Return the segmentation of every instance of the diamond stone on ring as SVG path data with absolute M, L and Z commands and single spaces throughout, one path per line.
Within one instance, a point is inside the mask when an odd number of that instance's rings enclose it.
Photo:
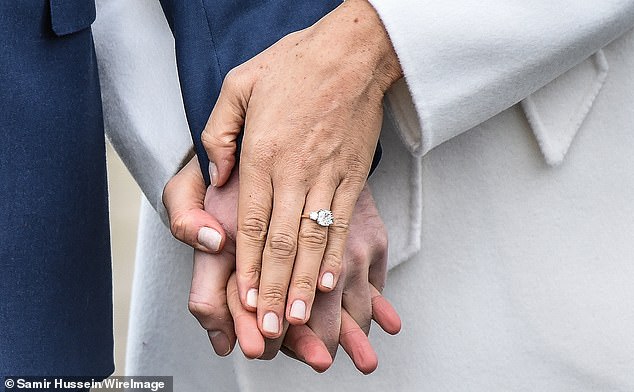
M 309 219 L 316 221 L 316 223 L 320 225 L 321 226 L 327 227 L 333 224 L 334 220 L 332 212 L 329 210 L 322 209 L 318 211 L 311 212 L 309 216 Z

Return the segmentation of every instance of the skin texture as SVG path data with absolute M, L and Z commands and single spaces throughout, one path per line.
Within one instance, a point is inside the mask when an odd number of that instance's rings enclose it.
M 238 296 L 235 275 L 235 240 L 237 220 L 237 195 L 239 183 L 237 172 L 223 188 L 206 187 L 194 159 L 166 185 L 163 197 L 170 218 L 177 217 L 196 228 L 213 221 L 216 227 L 222 227 L 224 248 L 218 253 L 212 254 L 196 250 L 194 256 L 193 274 L 189 300 L 189 309 L 208 333 L 215 352 L 222 356 L 229 354 L 238 340 L 244 355 L 250 358 L 272 359 L 280 348 L 288 355 L 306 363 L 318 372 L 325 371 L 332 363 L 338 344 L 342 346 L 361 372 L 370 373 L 377 367 L 378 359 L 367 338 L 372 318 L 389 334 L 397 334 L 401 324 L 397 313 L 380 293 L 385 283 L 386 275 L 386 233 L 375 206 L 369 189 L 365 188 L 360 197 L 351 220 L 351 233 L 345 253 L 341 284 L 331 292 L 318 294 L 315 299 L 314 316 L 304 325 L 285 325 L 286 332 L 276 339 L 265 338 L 258 330 L 256 315 L 243 307 Z M 189 228 L 181 228 L 173 233 L 179 235 L 189 232 Z M 191 237 L 176 237 L 186 243 Z
M 246 309 L 257 312 L 258 325 L 263 335 L 275 339 L 282 334 L 285 320 L 294 325 L 305 324 L 310 317 L 316 288 L 328 293 L 341 279 L 345 249 L 354 207 L 366 181 L 382 123 L 382 99 L 389 86 L 403 75 L 386 32 L 374 10 L 365 0 L 349 0 L 311 27 L 287 36 L 262 53 L 231 71 L 224 82 L 219 98 L 202 135 L 202 140 L 212 162 L 210 169 L 213 186 L 224 186 L 235 163 L 236 136 L 245 127 L 239 170 L 241 180 L 239 185 L 236 281 L 241 302 Z M 320 209 L 331 209 L 334 215 L 334 224 L 326 229 L 301 216 Z M 292 317 L 291 308 L 298 300 L 306 306 L 302 317 Z M 257 303 L 247 300 L 249 290 L 257 295 Z M 334 284 L 327 284 L 323 277 L 332 273 Z

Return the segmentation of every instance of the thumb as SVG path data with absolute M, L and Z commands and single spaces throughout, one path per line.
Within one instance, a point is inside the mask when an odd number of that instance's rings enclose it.
M 204 199 L 206 191 L 204 180 L 194 157 L 186 166 L 167 183 L 163 192 L 163 202 L 167 211 L 170 223 L 170 229 L 174 237 L 196 249 L 209 253 L 217 253 L 223 248 L 226 235 L 220 223 L 211 215 L 204 211 Z
M 227 181 L 236 162 L 235 156 L 237 144 L 237 138 L 243 127 L 245 119 L 247 102 L 250 94 L 250 87 L 247 88 L 246 79 L 241 72 L 234 69 L 225 77 L 219 96 L 201 136 L 201 140 L 210 160 L 209 171 L 212 185 L 216 187 L 223 186 Z

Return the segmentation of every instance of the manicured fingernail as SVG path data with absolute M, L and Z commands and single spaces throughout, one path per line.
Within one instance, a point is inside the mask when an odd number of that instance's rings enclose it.
M 225 334 L 220 331 L 209 331 L 209 335 L 213 348 L 217 355 L 221 356 L 225 356 L 229 354 L 231 350 L 230 342 Z
M 209 173 L 211 180 L 211 185 L 215 187 L 216 185 L 217 187 L 218 175 L 218 170 L 215 164 L 215 163 L 210 161 L 209 166 Z
M 331 289 L 334 287 L 334 276 L 332 273 L 328 272 L 327 272 L 322 276 L 321 285 L 325 287 Z
M 198 233 L 198 242 L 208 248 L 212 251 L 216 252 L 219 250 L 222 238 L 220 234 L 215 230 L 208 227 L 202 227 Z
M 263 330 L 270 333 L 277 334 L 279 330 L 279 321 L 278 317 L 275 313 L 271 312 L 264 314 L 263 321 Z
M 306 316 L 306 305 L 304 301 L 300 300 L 295 300 L 292 304 L 290 311 L 290 317 L 295 319 L 304 320 Z
M 246 300 L 247 305 L 251 307 L 256 308 L 257 306 L 258 294 L 258 290 L 254 288 L 252 288 L 248 290 Z

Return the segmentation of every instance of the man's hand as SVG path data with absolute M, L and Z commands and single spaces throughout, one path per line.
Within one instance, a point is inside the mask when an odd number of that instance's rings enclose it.
M 257 56 L 231 71 L 224 82 L 219 98 L 202 135 L 202 140 L 212 162 L 210 169 L 213 186 L 225 185 L 235 162 L 236 137 L 244 126 L 240 168 L 237 245 L 237 285 L 243 307 L 257 312 L 258 326 L 265 337 L 274 338 L 281 336 L 284 319 L 295 325 L 304 324 L 310 317 L 316 287 L 325 292 L 332 290 L 340 279 L 346 242 L 353 210 L 368 175 L 382 123 L 382 101 L 385 91 L 403 74 L 389 39 L 375 11 L 366 0 L 348 0 L 313 26 L 287 36 Z M 301 216 L 322 209 L 333 210 L 334 224 L 327 228 Z
M 366 337 L 372 317 L 386 331 L 393 334 L 400 330 L 400 319 L 395 311 L 379 292 L 385 284 L 386 262 L 386 235 L 370 194 L 367 190 L 362 193 L 351 223 L 353 229 L 344 260 L 349 267 L 344 269 L 342 284 L 330 293 L 320 293 L 316 298 L 314 316 L 307 325 L 290 326 L 284 338 L 284 351 L 308 364 L 318 371 L 325 371 L 330 365 L 339 342 L 362 372 L 369 373 L 376 368 L 376 356 Z M 266 339 L 258 332 L 255 314 L 244 309 L 237 297 L 237 287 L 227 283 L 234 267 L 235 251 L 236 212 L 238 181 L 236 174 L 223 189 L 209 188 L 204 203 L 207 212 L 190 210 L 184 215 L 184 220 L 195 226 L 199 225 L 200 212 L 218 218 L 227 237 L 224 248 L 218 255 L 196 251 L 189 305 L 191 311 L 208 332 L 214 350 L 219 355 L 227 355 L 234 347 L 237 333 L 243 353 L 250 358 L 273 358 L 282 341 Z M 191 189 L 204 189 L 204 182 L 193 159 L 167 186 L 164 195 L 165 204 L 170 206 L 175 199 L 186 205 L 195 205 L 200 194 Z M 180 230 L 176 234 L 184 233 L 188 230 Z M 341 314 L 342 300 L 345 308 Z M 187 238 L 178 238 L 187 243 Z M 170 214 L 173 209 L 168 207 Z

